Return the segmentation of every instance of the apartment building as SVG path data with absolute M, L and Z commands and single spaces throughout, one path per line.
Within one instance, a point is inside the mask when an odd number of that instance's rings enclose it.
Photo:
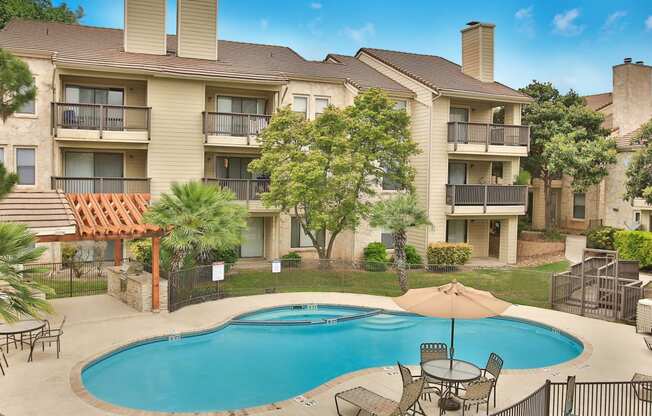
M 348 106 L 359 92 L 372 87 L 381 88 L 412 117 L 412 134 L 423 152 L 412 160 L 417 172 L 417 193 L 435 226 L 411 231 L 408 241 L 423 252 L 430 241 L 469 241 L 476 257 L 494 256 L 506 263 L 516 262 L 516 230 L 518 216 L 526 213 L 527 189 L 513 185 L 521 157 L 528 155 L 529 129 L 520 125 L 521 106 L 531 99 L 494 81 L 494 25 L 472 22 L 462 30 L 462 66 L 439 57 L 363 48 L 354 56 L 330 54 L 322 61 L 308 61 L 288 47 L 217 40 L 217 0 L 177 0 L 177 35 L 165 35 L 166 0 L 125 0 L 125 30 L 41 22 L 13 21 L 0 33 L 0 45 L 28 62 L 38 85 L 38 97 L 0 127 L 0 147 L 5 165 L 20 174 L 19 190 L 61 189 L 65 192 L 150 193 L 154 199 L 176 182 L 199 180 L 231 189 L 250 214 L 249 226 L 239 253 L 244 257 L 272 259 L 294 250 L 308 257 L 316 255 L 296 220 L 262 204 L 259 195 L 267 190 L 268 180 L 247 170 L 247 165 L 261 153 L 257 139 L 278 107 L 289 106 L 309 119 L 317 117 L 327 105 Z M 334 252 L 336 258 L 358 258 L 369 241 L 382 241 L 391 246 L 391 235 L 363 224 L 358 230 L 339 236 Z M 506 108 L 506 125 L 492 125 L 492 112 L 497 106 Z M 382 196 L 398 192 L 386 184 Z M 57 246 L 50 251 L 56 257 Z
M 553 217 L 556 226 L 569 230 L 582 231 L 601 224 L 621 228 L 640 228 L 650 230 L 652 207 L 641 198 L 630 202 L 623 200 L 626 178 L 625 171 L 633 156 L 643 145 L 632 139 L 643 124 L 652 118 L 652 67 L 640 61 L 634 63 L 631 58 L 626 58 L 623 63 L 613 67 L 613 91 L 584 97 L 587 106 L 605 116 L 603 127 L 609 130 L 617 143 L 617 162 L 609 168 L 609 174 L 600 184 L 591 187 L 585 192 L 574 192 L 572 188 L 572 177 L 564 176 L 553 182 Z M 543 187 L 541 181 L 535 180 L 533 184 L 532 223 L 535 228 L 543 229 L 545 225 Z

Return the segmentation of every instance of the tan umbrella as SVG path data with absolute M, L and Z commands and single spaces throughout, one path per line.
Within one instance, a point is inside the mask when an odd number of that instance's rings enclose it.
M 467 287 L 455 280 L 450 283 L 438 287 L 411 289 L 403 295 L 394 299 L 395 303 L 403 309 L 424 316 L 442 318 L 448 318 L 452 320 L 451 333 L 451 369 L 454 352 L 454 341 L 455 319 L 480 319 L 499 315 L 509 308 L 511 304 L 496 298 L 489 292 Z

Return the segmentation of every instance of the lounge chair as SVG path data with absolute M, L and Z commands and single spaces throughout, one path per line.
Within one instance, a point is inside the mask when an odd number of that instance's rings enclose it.
M 56 342 L 57 354 L 57 360 L 60 356 L 60 340 L 63 333 L 63 327 L 67 318 L 64 317 L 58 329 L 50 329 L 49 321 L 47 324 L 47 328 L 40 332 L 35 337 L 31 342 L 30 349 L 30 353 L 28 357 L 28 362 L 33 361 L 33 351 L 37 344 L 42 344 L 43 351 L 45 348 L 45 343 L 51 344 Z
M 444 360 L 449 358 L 447 344 L 443 343 L 422 343 L 420 346 L 420 363 L 422 364 L 428 361 L 437 360 Z M 426 398 L 431 401 L 431 393 L 441 396 L 444 387 L 442 381 L 425 376 L 426 378 L 426 384 L 423 393 L 424 398 Z
M 634 382 L 639 382 L 632 385 L 635 394 L 638 399 L 645 402 L 652 403 L 652 376 L 647 375 L 638 373 L 635 373 L 631 381 Z
M 652 337 L 646 337 L 648 336 L 644 337 L 644 341 L 646 345 L 649 350 L 652 350 Z
M 400 416 L 417 415 L 426 416 L 419 402 L 419 398 L 421 395 L 425 382 L 424 378 L 419 378 L 404 385 L 402 396 L 399 402 L 386 398 L 363 387 L 358 387 L 335 394 L 335 403 L 338 416 L 342 416 L 339 408 L 339 404 L 338 400 L 348 403 L 358 409 L 358 413 L 365 412 L 371 415 L 378 416 Z
M 1 371 L 3 376 L 5 376 L 5 371 L 2 364 L 2 361 L 4 361 L 4 367 L 9 367 L 8 364 L 6 356 L 3 351 L 0 351 L 1 356 L 2 360 L 0 360 L 0 371 Z
M 489 405 L 491 392 L 493 388 L 494 380 L 492 379 L 479 379 L 465 384 L 465 390 L 458 392 L 453 392 L 451 396 L 461 401 L 462 411 L 462 416 L 465 414 L 466 409 L 471 407 L 472 405 L 476 405 L 476 412 L 478 412 L 481 404 L 486 404 L 486 414 L 489 415 Z

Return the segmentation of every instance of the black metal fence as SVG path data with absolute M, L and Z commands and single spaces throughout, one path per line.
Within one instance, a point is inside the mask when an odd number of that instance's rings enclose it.
M 104 268 L 114 263 L 107 261 L 72 261 L 74 262 L 52 263 L 42 263 L 25 265 L 24 273 L 26 278 L 28 278 L 53 289 L 55 293 L 47 298 L 56 298 L 82 296 L 107 293 L 107 274 Z
M 596 382 L 587 382 L 577 383 L 569 390 L 568 383 L 552 383 L 548 380 L 543 386 L 519 402 L 503 410 L 492 414 L 492 416 L 566 416 L 570 415 L 585 416 L 652 416 L 652 381 Z

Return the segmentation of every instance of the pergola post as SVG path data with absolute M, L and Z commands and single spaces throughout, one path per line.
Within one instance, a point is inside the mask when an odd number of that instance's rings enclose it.
M 152 280 L 152 292 L 151 296 L 152 302 L 152 312 L 158 312 L 160 309 L 160 237 L 156 236 L 157 237 L 152 237 L 152 274 L 151 272 Z
M 115 241 L 114 248 L 114 265 L 116 266 L 120 266 L 122 265 L 123 257 L 122 240 L 118 239 L 117 240 L 113 240 Z

